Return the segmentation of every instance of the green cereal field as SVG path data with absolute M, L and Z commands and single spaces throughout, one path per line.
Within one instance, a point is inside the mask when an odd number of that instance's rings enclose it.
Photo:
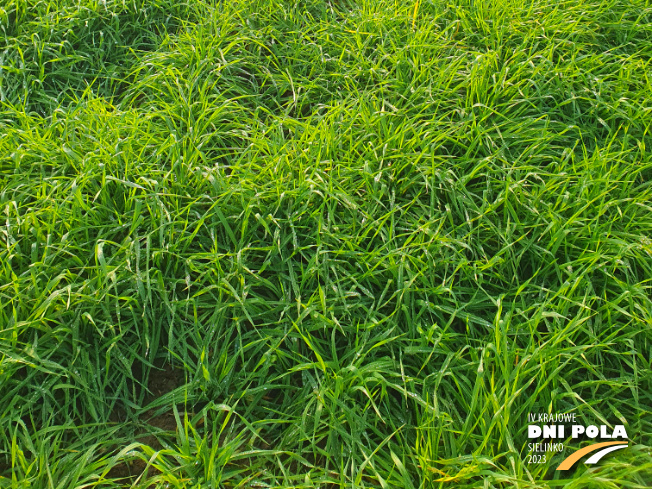
M 0 0 L 0 489 L 181 488 L 460 489 L 483 488 L 652 488 L 652 0 Z

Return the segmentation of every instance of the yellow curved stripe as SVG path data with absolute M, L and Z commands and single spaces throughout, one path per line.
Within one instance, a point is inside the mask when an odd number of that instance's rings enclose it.
M 614 445 L 626 445 L 627 442 L 618 441 L 614 442 L 606 442 L 593 444 L 583 448 L 574 453 L 568 457 L 558 466 L 556 470 L 567 470 L 571 468 L 578 460 L 587 454 L 602 448 Z

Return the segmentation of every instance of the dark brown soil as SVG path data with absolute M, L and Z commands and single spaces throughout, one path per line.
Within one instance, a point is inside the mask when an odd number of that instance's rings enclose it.
M 142 414 L 140 419 L 149 426 L 140 430 L 135 436 L 135 440 L 156 450 L 161 450 L 163 446 L 157 436 L 152 432 L 173 432 L 178 428 L 171 405 L 168 410 L 162 413 L 157 409 L 160 414 L 156 414 L 154 409 L 149 410 Z M 148 404 L 179 387 L 184 382 L 183 371 L 175 368 L 171 364 L 160 365 L 159 367 L 151 372 L 148 384 L 148 393 L 144 402 Z M 139 458 L 119 463 L 110 470 L 107 477 L 113 479 L 123 479 L 123 484 L 127 487 L 146 470 L 147 463 Z M 112 421 L 119 422 L 124 422 L 126 415 L 121 409 L 112 415 Z
M 147 402 L 148 403 L 172 391 L 183 383 L 183 371 L 174 367 L 168 364 L 162 366 L 162 370 L 151 370 L 148 386 L 149 392 Z
M 142 460 L 136 459 L 129 462 L 122 462 L 112 467 L 107 476 L 110 479 L 126 479 L 124 482 L 125 487 L 131 486 L 131 480 L 141 475 L 145 471 L 147 464 Z

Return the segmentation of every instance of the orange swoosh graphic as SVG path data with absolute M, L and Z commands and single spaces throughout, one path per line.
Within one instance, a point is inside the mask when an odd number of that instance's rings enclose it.
M 583 448 L 574 453 L 568 457 L 558 466 L 556 470 L 567 470 L 571 468 L 578 460 L 587 454 L 602 448 L 615 445 L 624 445 L 628 442 L 621 442 L 617 441 L 615 442 L 606 442 L 593 444 Z

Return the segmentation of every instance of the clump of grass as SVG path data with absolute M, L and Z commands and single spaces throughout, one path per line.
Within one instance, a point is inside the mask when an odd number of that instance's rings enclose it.
M 120 2 L 10 0 L 0 11 L 0 388 L 0 487 L 449 487 L 648 487 L 651 472 L 652 214 L 649 58 L 652 53 L 652 8 L 645 2 L 578 0 L 554 5 L 541 1 L 479 2 L 323 2 Z M 599 467 L 557 473 L 558 455 L 541 464 L 527 464 L 527 416 L 528 412 L 572 412 L 591 423 L 625 423 L 632 443 Z

